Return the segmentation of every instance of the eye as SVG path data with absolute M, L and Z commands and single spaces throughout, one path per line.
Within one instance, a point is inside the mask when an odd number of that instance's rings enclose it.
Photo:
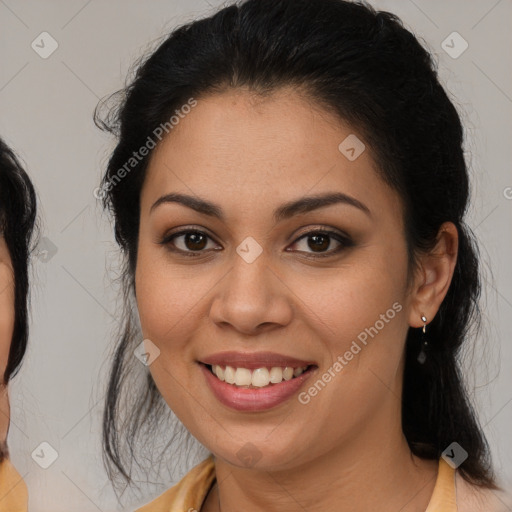
M 353 241 L 348 237 L 334 231 L 317 230 L 311 231 L 301 236 L 294 244 L 294 245 L 304 240 L 306 247 L 312 249 L 313 253 L 309 253 L 313 258 L 318 257 L 325 257 L 332 256 L 340 252 L 345 248 L 350 247 L 354 245 Z M 331 246 L 332 238 L 336 241 L 338 245 L 337 249 L 326 250 Z M 306 251 L 298 251 L 301 252 L 308 252 Z
M 196 230 L 186 230 L 188 231 L 183 231 L 164 237 L 164 239 L 160 241 L 160 244 L 167 246 L 171 251 L 183 253 L 184 255 L 193 257 L 198 256 L 207 248 L 208 242 L 211 238 L 204 232 Z

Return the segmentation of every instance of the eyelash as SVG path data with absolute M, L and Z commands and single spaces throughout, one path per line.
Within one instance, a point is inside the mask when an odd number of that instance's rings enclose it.
M 323 253 L 307 253 L 311 258 L 316 259 L 331 257 L 341 252 L 345 248 L 353 247 L 354 242 L 348 237 L 336 232 L 327 230 L 321 230 L 317 229 L 304 233 L 294 241 L 292 245 L 305 238 L 315 235 L 320 235 L 327 236 L 334 239 L 342 245 L 334 250 Z M 167 247 L 170 251 L 180 253 L 187 257 L 200 257 L 206 250 L 192 251 L 186 251 L 176 248 L 172 243 L 174 239 L 192 233 L 206 236 L 208 239 L 213 240 L 209 235 L 202 231 L 194 229 L 187 229 L 164 237 L 159 243 Z M 297 251 L 303 253 L 306 251 Z

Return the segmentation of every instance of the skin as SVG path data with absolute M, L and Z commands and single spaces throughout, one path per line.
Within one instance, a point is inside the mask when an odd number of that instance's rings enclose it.
M 15 316 L 14 307 L 14 288 L 13 269 L 10 255 L 4 238 L 0 235 L 0 373 L 3 377 L 7 364 L 14 326 L 14 320 Z M 9 425 L 10 411 L 7 385 L 0 381 L 0 447 L 5 446 Z
M 408 328 L 422 328 L 421 314 L 431 321 L 449 289 L 457 256 L 457 230 L 452 223 L 443 224 L 433 253 L 422 255 L 411 286 L 407 287 L 407 257 L 400 197 L 378 177 L 369 148 L 352 163 L 339 152 L 338 145 L 355 130 L 296 91 L 282 89 L 263 99 L 241 89 L 199 98 L 197 105 L 154 150 L 141 193 L 140 230 L 135 278 L 137 303 L 144 337 L 151 340 L 161 352 L 149 368 L 159 391 L 190 432 L 215 455 L 217 482 L 201 509 L 208 512 L 307 510 L 312 511 L 425 511 L 434 487 L 438 463 L 412 456 L 401 428 L 401 393 L 404 346 Z M 330 383 L 305 406 L 294 397 L 269 411 L 240 413 L 224 406 L 213 397 L 196 360 L 224 350 L 271 351 L 317 362 L 318 369 L 305 388 L 317 380 L 366 328 L 371 326 L 397 302 L 403 307 Z M 344 192 L 368 206 L 371 216 L 350 205 L 338 204 L 301 214 L 274 224 L 271 213 L 283 203 L 305 196 L 335 191 Z M 174 192 L 198 196 L 220 205 L 226 214 L 225 222 L 176 203 L 165 203 L 151 210 L 151 206 L 163 195 Z M 172 243 L 159 243 L 167 234 L 193 228 L 209 235 L 200 255 L 194 258 L 171 251 Z M 313 259 L 318 252 L 303 235 L 315 228 L 347 233 L 356 245 L 334 252 L 340 245 L 333 237 L 322 253 L 333 252 L 330 257 Z M 261 255 L 250 265 L 236 253 L 237 246 L 249 235 L 264 249 Z M 250 440 L 261 457 L 255 465 L 246 468 L 236 454 Z M 194 252 L 181 235 L 173 244 L 183 251 Z

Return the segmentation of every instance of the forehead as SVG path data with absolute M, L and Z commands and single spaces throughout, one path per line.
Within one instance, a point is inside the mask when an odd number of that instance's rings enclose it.
M 161 195 L 172 191 L 196 194 L 200 196 L 222 198 L 222 203 L 244 204 L 248 207 L 259 208 L 303 195 L 339 191 L 356 197 L 367 203 L 373 203 L 373 211 L 386 210 L 397 203 L 397 196 L 378 175 L 370 150 L 366 147 L 355 160 L 351 160 L 339 147 L 346 141 L 360 141 L 362 149 L 363 138 L 337 116 L 329 112 L 304 95 L 290 89 L 281 89 L 264 98 L 246 90 L 231 90 L 218 94 L 197 98 L 197 105 L 184 115 L 153 152 L 145 180 L 142 196 L 142 208 L 147 209 Z

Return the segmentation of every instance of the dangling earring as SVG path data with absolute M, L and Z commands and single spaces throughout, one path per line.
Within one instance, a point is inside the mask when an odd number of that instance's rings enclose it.
M 424 323 L 422 330 L 421 345 L 421 350 L 419 354 L 417 359 L 420 364 L 424 364 L 427 358 L 428 346 L 428 344 L 425 333 L 426 333 L 426 324 L 427 318 L 423 315 L 422 314 L 421 319 Z

